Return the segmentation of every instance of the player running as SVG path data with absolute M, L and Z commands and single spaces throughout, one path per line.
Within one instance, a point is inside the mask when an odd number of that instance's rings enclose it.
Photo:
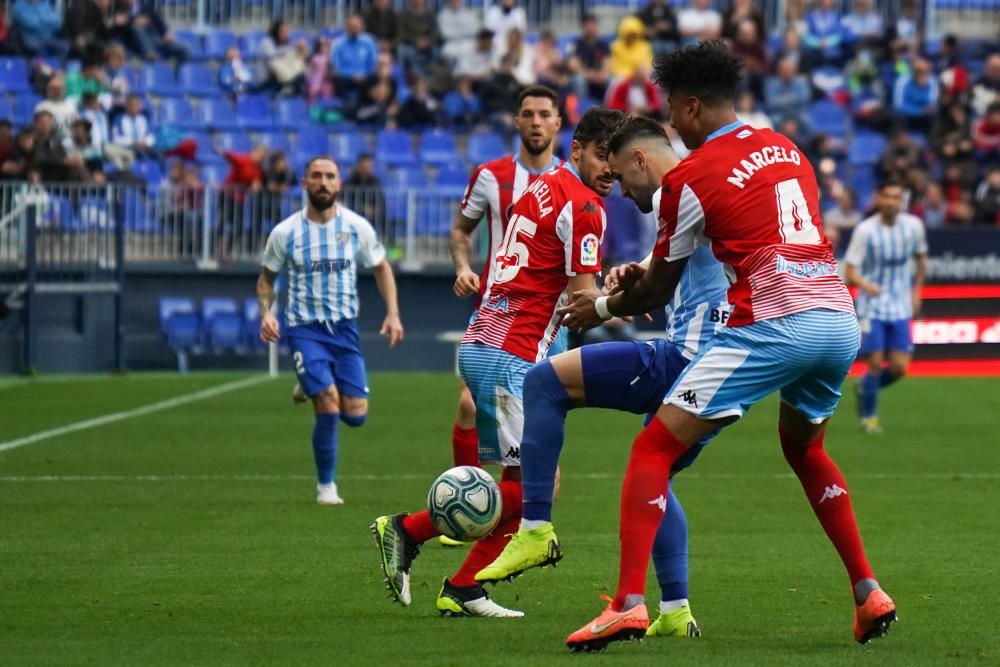
M 734 309 L 727 326 L 708 342 L 675 382 L 654 419 L 635 440 L 625 478 L 621 506 L 621 561 L 616 597 L 597 618 L 569 636 L 566 645 L 577 651 L 604 647 L 608 642 L 641 636 L 649 623 L 644 600 L 646 571 L 654 538 L 663 516 L 670 470 L 689 448 L 714 430 L 737 419 L 768 394 L 780 390 L 779 434 L 783 452 L 849 573 L 855 604 L 854 638 L 862 644 L 885 634 L 896 617 L 895 604 L 880 588 L 864 553 L 844 477 L 823 448 L 826 423 L 840 399 L 839 389 L 857 352 L 860 335 L 851 297 L 837 273 L 830 244 L 822 235 L 815 174 L 801 151 L 785 137 L 772 131 L 753 129 L 737 120 L 733 105 L 742 63 L 722 42 L 709 41 L 663 56 L 655 66 L 656 81 L 667 90 L 672 124 L 692 153 L 664 178 L 660 207 L 660 230 L 650 266 L 637 281 L 611 297 L 594 290 L 578 292 L 564 312 L 567 326 L 583 331 L 611 317 L 640 314 L 669 302 L 700 238 L 705 238 L 734 281 L 728 295 Z
M 525 420 L 521 448 L 523 503 L 521 528 L 498 559 L 475 575 L 479 582 L 494 582 L 515 576 L 528 568 L 558 561 L 563 554 L 551 525 L 555 473 L 564 438 L 564 426 L 568 410 L 584 407 L 610 408 L 641 414 L 654 414 L 679 373 L 724 323 L 730 314 L 726 296 L 729 285 L 722 268 L 707 246 L 697 248 L 682 275 L 676 296 L 667 309 L 668 330 L 665 340 L 642 342 L 618 342 L 584 346 L 544 360 L 528 370 L 524 383 Z M 632 117 L 614 131 L 609 140 L 608 162 L 613 176 L 621 183 L 623 195 L 632 199 L 644 214 L 659 209 L 663 176 L 679 162 L 660 123 L 644 117 Z M 652 556 L 661 591 L 660 616 L 646 631 L 647 636 L 697 637 L 701 634 L 688 604 L 687 527 L 683 509 L 672 488 L 666 496 L 666 512 L 654 542 Z M 690 465 L 706 443 L 705 438 L 694 445 L 671 469 L 671 476 Z M 605 282 L 606 291 L 613 286 L 618 272 L 616 268 Z M 648 266 L 649 256 L 640 266 Z
M 270 233 L 265 248 L 256 293 L 261 315 L 260 338 L 267 343 L 277 342 L 281 335 L 278 319 L 270 310 L 275 300 L 275 281 L 279 271 L 287 270 L 287 339 L 301 390 L 312 400 L 315 416 L 312 443 L 317 475 L 317 502 L 326 505 L 343 504 L 334 480 L 338 446 L 338 420 L 353 428 L 363 425 L 368 409 L 368 389 L 356 318 L 360 307 L 357 286 L 357 261 L 372 270 L 386 307 L 386 315 L 379 333 L 387 337 L 391 348 L 403 339 L 404 331 L 400 318 L 395 279 L 384 250 L 368 220 L 336 202 L 342 185 L 337 164 L 330 158 L 322 155 L 307 162 L 302 183 L 309 199 L 306 207 L 278 224 Z
M 555 138 L 561 126 L 558 93 L 544 86 L 528 86 L 520 93 L 515 124 L 521 141 L 517 155 L 508 155 L 480 165 L 473 173 L 451 231 L 450 248 L 456 273 L 453 291 L 460 298 L 476 296 L 478 300 L 493 283 L 496 263 L 486 261 L 481 276 L 471 269 L 472 236 L 483 217 L 487 220 L 488 258 L 494 258 L 504 236 L 512 206 L 530 184 L 542 174 L 560 166 L 561 161 L 554 156 Z M 468 388 L 462 382 L 456 418 L 452 433 L 453 458 L 455 466 L 479 464 L 478 439 L 475 427 L 475 406 Z M 439 541 L 448 546 L 456 546 L 462 543 L 442 535 Z M 565 347 L 564 336 L 560 336 L 560 348 L 549 353 L 556 353 Z
M 500 483 L 503 500 L 501 520 L 491 534 L 477 541 L 457 573 L 444 581 L 435 605 L 443 614 L 516 618 L 524 613 L 504 608 L 490 600 L 474 575 L 499 555 L 521 517 L 519 453 L 523 421 L 523 380 L 530 367 L 546 357 L 561 328 L 557 309 L 566 303 L 570 291 L 594 288 L 600 267 L 600 247 L 606 224 L 602 198 L 614 187 L 606 156 L 606 136 L 624 118 L 620 112 L 595 106 L 584 114 L 574 133 L 569 161 L 558 169 L 540 176 L 514 205 L 505 235 L 496 253 L 493 281 L 485 290 L 479 312 L 469 326 L 459 352 L 459 370 L 475 401 L 481 461 L 501 464 L 505 468 Z M 411 515 L 401 514 L 378 517 L 372 527 L 386 579 L 393 596 L 405 606 L 410 604 L 409 571 L 420 544 L 440 534 L 426 510 Z
M 899 181 L 888 180 L 879 187 L 876 202 L 876 214 L 862 221 L 855 229 L 845 258 L 847 283 L 859 287 L 856 305 L 862 333 L 860 352 L 869 367 L 859 384 L 858 407 L 861 429 L 866 433 L 882 432 L 875 410 L 880 389 L 889 386 L 904 376 L 911 360 L 913 347 L 910 332 L 910 319 L 919 313 L 921 302 L 920 295 L 924 280 L 928 248 L 923 223 L 918 217 L 902 212 L 903 188 Z M 882 368 L 887 359 L 888 367 Z

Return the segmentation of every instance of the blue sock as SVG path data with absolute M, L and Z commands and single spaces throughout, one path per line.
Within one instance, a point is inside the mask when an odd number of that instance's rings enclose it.
M 666 511 L 657 533 L 652 552 L 652 558 L 658 582 L 661 588 L 661 601 L 670 601 L 688 598 L 688 535 L 686 518 L 683 508 L 671 487 L 668 494 L 668 503 Z
M 323 413 L 315 415 L 316 419 L 312 435 L 312 442 L 318 481 L 322 484 L 328 484 L 334 481 L 337 453 L 337 429 L 339 413 Z
M 868 372 L 861 378 L 861 386 L 859 394 L 860 408 L 860 413 L 863 418 L 871 417 L 875 415 L 880 384 L 880 376 Z
M 889 386 L 899 380 L 900 376 L 895 375 L 887 368 L 882 370 L 879 380 L 879 385 L 883 388 Z
M 523 395 L 524 413 L 523 435 L 520 450 L 523 499 L 522 517 L 529 520 L 551 521 L 552 503 L 557 466 L 564 439 L 565 418 L 570 405 L 569 398 L 550 362 L 545 360 L 531 368 L 525 376 Z

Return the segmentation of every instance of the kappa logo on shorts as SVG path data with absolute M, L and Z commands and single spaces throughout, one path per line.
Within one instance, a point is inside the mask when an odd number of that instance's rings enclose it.
M 697 408 L 699 407 L 698 405 L 696 393 L 694 390 L 686 390 L 679 393 L 677 398 L 679 398 L 689 405 L 692 405 Z
M 842 495 L 847 495 L 848 492 L 837 484 L 835 484 L 826 487 L 821 498 L 817 504 L 821 504 L 825 501 L 834 499 Z
M 519 447 L 513 446 L 508 449 L 505 456 L 511 459 L 520 460 L 520 456 Z

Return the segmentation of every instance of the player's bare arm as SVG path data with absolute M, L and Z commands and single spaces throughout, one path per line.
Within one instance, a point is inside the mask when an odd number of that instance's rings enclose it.
M 920 313 L 922 305 L 922 300 L 921 295 L 924 283 L 926 271 L 927 253 L 918 253 L 916 256 L 914 278 L 912 290 L 912 313 L 913 317 L 917 317 Z
M 259 336 L 262 341 L 268 343 L 277 342 L 280 336 L 280 329 L 278 320 L 271 310 L 275 300 L 275 282 L 278 274 L 266 268 L 262 268 L 256 284 L 256 297 L 260 313 L 261 321 Z
M 457 213 L 452 227 L 449 246 L 456 273 L 456 278 L 453 289 L 456 296 L 463 298 L 477 294 L 480 289 L 480 276 L 471 269 L 471 261 L 472 235 L 478 225 L 479 221 L 470 219 L 461 214 Z
M 373 268 L 375 281 L 386 307 L 386 315 L 379 332 L 388 339 L 389 346 L 393 347 L 404 339 L 404 330 L 401 320 L 397 295 L 397 287 L 392 268 L 388 260 L 384 259 Z
M 857 267 L 851 264 L 847 264 L 845 273 L 846 283 L 850 286 L 855 286 L 869 296 L 875 297 L 880 294 L 880 290 L 877 284 L 864 278 Z

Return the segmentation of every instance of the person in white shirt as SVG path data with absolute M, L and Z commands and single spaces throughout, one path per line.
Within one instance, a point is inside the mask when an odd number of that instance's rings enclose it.
M 70 129 L 72 124 L 78 117 L 77 109 L 75 100 L 65 98 L 65 78 L 61 73 L 57 73 L 47 82 L 45 90 L 46 98 L 36 105 L 34 112 L 47 111 L 52 115 L 54 123 L 54 132 L 60 143 L 70 137 Z
M 502 47 L 494 50 L 493 64 L 495 69 L 499 69 L 504 56 L 510 54 L 514 60 L 514 76 L 520 84 L 526 86 L 535 83 L 534 62 L 534 51 L 533 47 L 525 43 L 522 31 L 516 28 L 507 31 L 506 40 Z
M 116 118 L 112 130 L 112 143 L 116 145 L 131 149 L 135 154 L 150 156 L 154 155 L 155 138 L 152 132 L 148 117 L 142 110 L 142 103 L 138 95 L 132 94 L 126 99 L 125 112 Z
M 457 59 L 472 45 L 480 29 L 480 19 L 476 12 L 465 6 L 464 0 L 448 0 L 447 5 L 440 10 L 437 17 L 439 31 L 444 41 L 442 52 L 446 57 Z
M 81 117 L 89 121 L 91 125 L 90 132 L 92 143 L 100 148 L 104 156 L 122 170 L 129 170 L 135 158 L 131 149 L 111 143 L 111 136 L 107 114 L 102 107 L 98 96 L 92 93 L 84 93 L 81 97 L 82 106 Z
M 507 32 L 513 29 L 518 29 L 524 34 L 527 30 L 527 16 L 524 9 L 517 6 L 517 0 L 500 0 L 498 4 L 492 5 L 486 12 L 484 18 L 484 27 L 494 32 L 494 49 L 502 48 L 506 43 Z
M 754 128 L 763 129 L 773 129 L 773 125 L 771 120 L 768 115 L 758 108 L 756 99 L 752 91 L 746 90 L 739 94 L 736 104 L 736 115 L 739 120 Z
M 467 44 L 460 55 L 456 60 L 453 73 L 456 78 L 466 77 L 476 82 L 483 82 L 492 75 L 493 67 L 493 33 L 489 30 L 484 28 L 478 32 L 475 41 L 471 44 Z
M 680 11 L 678 15 L 678 27 L 682 37 L 686 40 L 711 40 L 720 38 L 722 27 L 722 19 L 720 13 L 713 8 L 710 0 L 692 0 L 691 6 Z

